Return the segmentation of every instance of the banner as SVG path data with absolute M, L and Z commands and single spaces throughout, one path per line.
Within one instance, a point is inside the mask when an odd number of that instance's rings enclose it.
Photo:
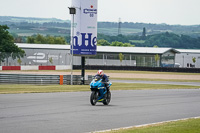
M 72 22 L 71 32 L 71 36 L 73 32 L 74 33 L 73 37 L 73 54 L 76 55 L 96 55 L 97 41 L 97 1 L 99 0 L 72 0 L 72 7 L 75 7 L 76 9 L 76 13 L 74 16 L 74 23 Z M 73 14 L 72 16 L 72 20 L 73 22 Z M 74 29 L 74 32 L 73 31 Z

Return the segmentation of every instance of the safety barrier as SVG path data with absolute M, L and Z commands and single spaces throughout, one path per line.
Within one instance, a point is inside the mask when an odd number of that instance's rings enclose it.
M 200 68 L 182 68 L 166 67 L 148 67 L 132 66 L 105 66 L 101 65 L 103 66 L 93 65 L 87 65 L 84 67 L 88 70 L 100 70 L 98 69 L 107 70 L 120 70 L 141 71 L 149 71 L 164 72 L 178 72 L 193 73 L 200 73 Z M 79 65 L 75 65 L 73 66 L 74 70 L 80 70 L 81 68 L 81 66 Z
M 56 66 L 39 66 L 39 70 L 56 70 Z
M 2 70 L 21 70 L 21 67 L 19 66 L 2 66 Z
M 58 65 L 54 66 L 0 66 L 0 70 L 67 70 L 71 69 L 71 65 Z
M 0 84 L 57 84 L 64 85 L 62 84 L 69 85 L 71 84 L 71 75 L 39 75 L 21 74 L 0 74 Z M 79 75 L 73 75 L 73 84 L 76 85 L 80 85 L 82 83 L 81 80 L 81 76 Z M 92 79 L 92 75 L 87 75 L 86 77 L 85 84 L 89 84 L 90 83 Z

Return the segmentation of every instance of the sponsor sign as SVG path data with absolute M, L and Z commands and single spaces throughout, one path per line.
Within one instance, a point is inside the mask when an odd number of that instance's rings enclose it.
M 76 55 L 81 55 L 85 56 L 90 55 L 96 55 L 97 41 L 97 1 L 99 0 L 72 0 L 72 7 L 75 7 L 76 9 L 76 13 L 74 16 L 74 24 L 72 21 L 71 33 L 73 33 L 72 31 L 74 28 L 73 43 L 73 54 Z M 72 19 L 73 21 L 73 17 L 72 15 Z

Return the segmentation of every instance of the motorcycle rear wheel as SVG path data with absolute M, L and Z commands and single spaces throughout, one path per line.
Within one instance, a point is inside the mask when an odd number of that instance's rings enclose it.
M 104 105 L 108 105 L 110 103 L 111 99 L 111 92 L 109 90 L 105 95 L 105 100 L 103 102 Z
M 98 97 L 98 92 L 94 91 L 93 90 L 90 97 L 90 101 L 93 106 L 96 105 Z

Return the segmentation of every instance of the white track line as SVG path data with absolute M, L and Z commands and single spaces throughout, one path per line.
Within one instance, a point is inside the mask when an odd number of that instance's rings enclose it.
M 126 129 L 135 128 L 148 126 L 153 125 L 162 124 L 170 122 L 174 122 L 182 120 L 195 119 L 199 119 L 200 117 L 199 115 L 198 117 L 194 117 L 179 119 L 173 120 L 165 121 L 154 123 L 145 124 L 133 126 L 119 128 L 113 129 L 111 129 L 99 131 L 88 132 L 91 133 L 99 133 L 113 131 L 121 130 Z

